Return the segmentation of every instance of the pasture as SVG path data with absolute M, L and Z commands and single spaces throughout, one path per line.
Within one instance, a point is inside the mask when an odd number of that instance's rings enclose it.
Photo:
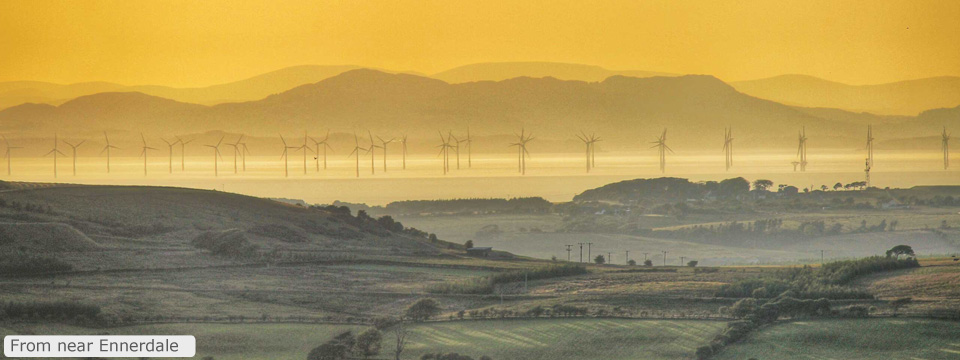
M 799 321 L 776 325 L 758 331 L 742 341 L 725 348 L 714 360 L 769 359 L 957 359 L 960 355 L 960 322 L 904 318 L 900 319 L 888 318 L 883 319 L 833 320 Z
M 562 359 L 605 360 L 628 359 L 678 359 L 691 357 L 697 347 L 706 342 L 726 325 L 722 321 L 594 319 L 535 319 L 531 320 L 492 320 L 432 323 L 413 326 L 410 337 L 409 358 L 414 359 L 427 352 L 456 352 L 477 358 L 483 354 L 496 359 L 524 359 L 533 360 Z

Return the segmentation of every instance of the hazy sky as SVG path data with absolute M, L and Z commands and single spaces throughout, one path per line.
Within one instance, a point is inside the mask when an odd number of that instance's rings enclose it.
M 547 61 L 591 64 L 616 69 L 713 74 L 725 80 L 742 80 L 792 73 L 806 74 L 854 84 L 877 83 L 942 75 L 960 75 L 960 0 L 856 0 L 624 1 L 454 0 L 420 1 L 389 0 L 293 1 L 97 1 L 0 0 L 0 81 L 37 80 L 64 83 L 99 80 L 130 84 L 199 86 L 232 81 L 289 66 L 307 64 L 349 64 L 432 73 L 469 63 L 507 61 Z

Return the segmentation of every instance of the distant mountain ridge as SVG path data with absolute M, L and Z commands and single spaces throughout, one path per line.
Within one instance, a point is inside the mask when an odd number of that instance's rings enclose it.
M 596 82 L 523 77 L 494 82 L 487 81 L 452 84 L 432 78 L 408 74 L 394 74 L 368 69 L 357 69 L 257 100 L 208 106 L 185 103 L 139 93 L 106 93 L 80 97 L 58 106 L 25 104 L 0 111 L 0 131 L 38 133 L 76 131 L 96 134 L 105 129 L 147 133 L 155 136 L 221 130 L 266 136 L 284 132 L 331 128 L 335 131 L 403 135 L 435 142 L 437 131 L 462 130 L 470 123 L 474 136 L 506 136 L 524 128 L 535 133 L 541 141 L 574 141 L 573 134 L 581 130 L 601 134 L 607 148 L 641 149 L 666 127 L 669 143 L 678 148 L 713 149 L 724 127 L 733 126 L 740 148 L 793 143 L 801 125 L 822 146 L 843 146 L 845 139 L 862 137 L 865 123 L 875 123 L 875 133 L 906 137 L 925 136 L 952 122 L 960 108 L 928 111 L 918 117 L 883 117 L 832 109 L 798 108 L 746 95 L 712 76 L 698 75 L 642 78 L 615 76 Z
M 787 104 L 805 107 L 836 108 L 856 112 L 868 112 L 881 115 L 905 115 L 914 116 L 926 110 L 960 106 L 960 77 L 944 76 L 882 84 L 854 86 L 803 75 L 782 75 L 765 79 L 731 82 L 732 87 L 746 94 Z
M 680 75 L 671 73 L 635 70 L 611 70 L 598 66 L 567 63 L 543 62 L 496 62 L 494 63 L 480 63 L 461 66 L 431 75 L 431 77 L 453 84 L 460 83 L 482 81 L 500 81 L 520 77 L 531 77 L 536 78 L 551 77 L 563 80 L 576 80 L 590 82 L 599 82 L 616 75 L 633 77 L 674 76 Z

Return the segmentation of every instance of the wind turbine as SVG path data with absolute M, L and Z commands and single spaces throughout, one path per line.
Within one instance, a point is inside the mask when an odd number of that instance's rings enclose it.
M 185 145 L 193 141 L 195 139 L 191 139 L 184 141 L 181 137 L 177 136 L 176 137 L 181 146 L 181 171 L 185 171 Z
M 518 138 L 519 138 L 518 142 L 510 144 L 510 146 L 518 146 L 518 171 L 521 175 L 525 175 L 526 164 L 526 160 L 529 155 L 529 152 L 526 147 L 527 143 L 533 140 L 535 138 L 531 134 L 527 136 L 523 128 L 520 134 L 517 134 Z
M 299 147 L 289 146 L 286 142 L 281 133 L 280 137 L 283 144 L 283 150 L 280 158 L 284 161 L 284 169 L 285 177 L 289 177 L 288 162 L 289 158 L 288 154 L 288 150 L 293 149 L 299 149 Z
M 467 127 L 467 133 L 466 137 L 463 141 L 466 145 L 467 149 L 468 161 L 468 168 L 472 168 L 472 139 L 469 127 L 469 124 Z
M 595 155 L 596 143 L 602 141 L 600 138 L 595 136 L 595 134 L 591 134 L 589 139 L 590 145 L 591 168 L 595 168 Z M 586 136 L 585 133 L 584 136 Z
M 732 136 L 732 127 L 728 128 L 725 128 L 725 133 L 723 149 L 725 156 L 725 167 L 728 172 L 733 165 L 733 152 L 732 148 L 734 139 Z
M 946 131 L 944 126 L 942 134 L 942 148 L 944 160 L 944 170 L 948 169 L 950 164 L 949 153 L 950 155 L 949 148 L 949 141 L 951 137 Z
M 249 152 L 249 150 L 245 142 L 241 142 L 243 143 L 239 143 L 241 155 L 242 169 L 243 173 L 244 172 L 246 171 L 246 167 L 245 160 Z
M 359 146 L 359 141 L 357 136 L 355 132 L 355 146 L 353 150 L 348 156 L 349 157 L 354 155 L 355 153 L 356 157 L 356 177 L 358 178 L 360 177 L 359 164 L 361 154 L 360 152 L 361 150 L 365 151 L 369 151 L 369 149 L 366 149 Z
M 238 155 L 241 155 L 242 150 L 244 145 L 241 145 L 241 142 L 244 136 L 242 133 L 235 143 L 227 143 L 226 145 L 233 147 L 234 151 L 233 150 L 234 164 L 234 173 L 237 174 L 238 172 Z M 245 164 L 245 159 L 243 163 Z
M 327 168 L 327 149 L 332 150 L 332 147 L 328 144 L 329 136 L 329 129 L 327 133 L 323 140 L 318 141 L 312 138 L 311 139 L 315 144 L 315 149 L 316 154 L 315 158 L 316 166 L 316 171 L 319 172 L 320 168 L 319 163 L 321 146 L 323 149 L 323 167 L 325 171 Z
M 387 145 L 392 142 L 396 140 L 395 138 L 392 138 L 388 140 L 384 140 L 384 139 L 378 136 L 377 135 L 377 139 L 382 143 L 381 147 L 383 151 L 383 168 L 384 172 L 387 172 Z
M 662 133 L 656 141 L 650 143 L 656 144 L 650 148 L 658 148 L 660 167 L 661 173 L 665 173 L 666 155 L 667 151 L 673 154 L 673 150 L 666 145 L 666 134 L 667 130 L 665 128 Z
M 14 147 L 10 146 L 9 142 L 5 136 L 1 135 L 0 136 L 4 142 L 6 148 L 5 155 L 7 161 L 7 165 L 8 175 L 12 175 L 12 169 L 11 160 L 12 154 L 11 150 L 14 149 L 19 149 L 23 147 Z
M 163 138 L 161 138 L 162 141 L 168 145 L 169 156 L 168 165 L 168 170 L 171 175 L 172 173 L 172 168 L 173 152 L 173 148 L 179 141 L 179 140 L 172 142 L 169 141 Z
M 307 144 L 309 138 L 306 131 L 305 130 L 304 135 L 303 144 L 299 147 L 298 147 L 296 151 L 303 151 L 303 172 L 305 176 L 307 173 L 307 153 L 308 151 L 312 151 Z
M 400 141 L 402 150 L 402 169 L 404 170 L 406 169 L 406 165 L 407 143 L 407 135 L 403 135 L 399 141 Z
M 147 168 L 148 150 L 158 150 L 156 149 L 148 146 L 148 145 L 142 133 L 141 134 L 142 141 L 143 143 L 142 150 L 140 154 L 144 159 L 144 175 L 147 176 Z
M 214 149 L 214 167 L 215 177 L 218 177 L 218 159 L 222 160 L 221 152 L 220 152 L 219 148 L 223 141 L 225 136 L 222 136 L 215 145 L 209 145 L 207 144 L 203 147 L 208 147 Z
M 872 168 L 873 164 L 873 141 L 874 139 L 872 133 L 872 125 L 868 125 L 867 134 L 867 141 L 866 145 L 867 155 L 867 166 Z
M 454 149 L 456 157 L 456 162 L 457 170 L 460 170 L 460 143 L 463 142 L 451 133 L 453 132 L 448 132 L 448 143 L 450 139 L 454 140 L 451 142 L 456 144 L 451 147 Z
M 806 168 L 807 162 L 807 138 L 805 134 L 805 125 L 799 133 L 798 138 L 798 153 L 799 159 L 798 163 L 800 166 L 800 171 L 804 173 Z
M 445 138 L 438 129 L 438 134 L 441 140 L 441 144 L 436 147 L 441 149 L 438 155 L 439 158 L 442 154 L 443 175 L 446 175 L 449 170 L 449 150 L 452 146 L 449 143 L 449 138 Z
M 57 160 L 58 154 L 61 155 L 65 156 L 67 155 L 58 150 L 58 142 L 59 144 L 58 136 L 59 135 L 55 134 L 55 144 L 52 150 L 45 155 L 46 156 L 53 155 L 54 165 L 54 178 L 57 178 Z
M 368 130 L 368 134 L 370 141 L 370 147 L 368 151 L 371 155 L 371 175 L 375 174 L 375 149 L 378 148 L 383 148 L 385 147 L 376 145 L 373 139 L 372 133 Z
M 86 140 L 81 140 L 79 143 L 75 144 L 65 141 L 63 142 L 65 143 L 72 148 L 72 154 L 73 176 L 76 176 L 76 170 L 77 152 L 77 148 L 81 146 L 85 141 Z
M 114 146 L 111 145 L 108 137 L 106 132 L 104 132 L 105 141 L 106 143 L 105 147 L 100 151 L 102 155 L 105 151 L 107 156 L 107 161 L 106 166 L 108 175 L 110 172 L 110 150 L 113 149 L 119 149 L 118 147 Z
M 581 134 L 577 134 L 575 135 L 579 140 L 583 142 L 585 146 L 586 162 L 586 172 L 589 173 L 591 169 L 591 144 L 590 140 L 585 133 L 581 130 Z

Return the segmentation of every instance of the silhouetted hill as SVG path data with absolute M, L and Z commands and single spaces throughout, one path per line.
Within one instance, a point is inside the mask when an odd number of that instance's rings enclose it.
M 544 62 L 500 62 L 496 63 L 481 63 L 462 66 L 451 69 L 430 76 L 451 83 L 458 83 L 482 81 L 498 81 L 520 77 L 531 77 L 536 78 L 551 77 L 566 80 L 576 80 L 592 82 L 601 81 L 611 76 L 618 75 L 637 77 L 672 76 L 677 74 L 646 71 L 630 70 L 611 70 L 596 66 L 579 64 Z
M 925 110 L 937 108 L 960 106 L 960 77 L 945 76 L 874 85 L 853 86 L 803 75 L 783 75 L 770 78 L 747 81 L 732 82 L 731 85 L 743 93 L 791 105 L 810 107 L 838 108 L 858 112 L 868 112 L 887 115 L 916 115 Z
M 65 131 L 86 131 L 106 129 L 135 132 L 143 131 L 156 136 L 217 130 L 273 136 L 278 132 L 318 131 L 327 128 L 342 132 L 372 132 L 398 135 L 402 133 L 433 142 L 438 130 L 463 129 L 470 123 L 475 136 L 507 135 L 524 128 L 534 132 L 543 144 L 552 140 L 567 141 L 579 130 L 594 131 L 603 136 L 607 149 L 644 147 L 664 128 L 668 128 L 669 144 L 676 149 L 718 148 L 724 126 L 733 126 L 740 148 L 773 145 L 794 141 L 798 128 L 806 126 L 809 137 L 816 137 L 818 146 L 848 146 L 849 138 L 860 138 L 864 123 L 875 123 L 861 115 L 839 111 L 796 108 L 742 94 L 729 85 L 711 76 L 697 75 L 643 78 L 613 76 L 601 82 L 567 81 L 550 78 L 521 77 L 496 82 L 488 81 L 453 84 L 422 76 L 358 69 L 254 101 L 207 106 L 188 104 L 137 93 L 109 93 L 79 98 L 57 107 L 41 105 L 22 105 L 0 111 L 0 130 Z M 943 126 L 942 120 L 949 116 L 934 111 L 919 117 L 883 117 L 876 131 L 891 133 L 882 127 L 898 127 L 897 136 L 923 136 L 931 128 Z
M 92 82 L 63 85 L 44 82 L 28 81 L 0 82 L 0 109 L 26 103 L 41 103 L 57 105 L 78 97 L 105 92 L 138 92 L 184 102 L 212 105 L 227 102 L 258 100 L 270 95 L 288 90 L 300 85 L 316 82 L 361 67 L 352 65 L 334 66 L 305 65 L 285 68 L 238 81 L 205 87 L 182 88 L 152 85 L 129 86 L 103 82 Z

